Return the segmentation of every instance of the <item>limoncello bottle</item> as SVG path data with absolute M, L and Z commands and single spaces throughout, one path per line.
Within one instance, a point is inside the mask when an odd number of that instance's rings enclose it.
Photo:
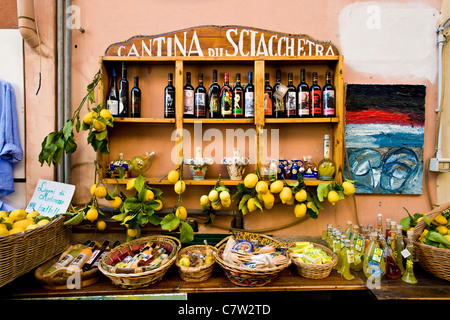
M 343 244 L 345 240 L 345 236 L 343 234 L 339 234 L 338 239 L 338 240 L 335 245 L 333 251 L 338 257 L 338 261 L 336 265 L 332 268 L 338 271 L 340 270 L 340 268 L 342 261 L 340 257 L 340 253 L 343 247 Z
M 397 228 L 395 246 L 395 253 L 397 265 L 399 266 L 402 273 L 403 274 L 404 274 L 405 270 L 403 263 L 403 257 L 401 252 L 404 250 L 404 244 L 402 230 L 402 226 L 403 225 L 397 224 Z
M 345 239 L 344 242 L 343 246 L 340 252 L 340 256 L 339 260 L 341 261 L 341 265 L 339 271 L 338 271 L 344 279 L 349 280 L 355 279 L 354 278 L 350 271 L 350 266 L 354 261 L 353 251 L 349 248 L 350 243 L 350 239 Z
M 362 236 L 357 230 L 360 227 L 356 226 L 355 225 L 354 231 L 354 235 L 352 238 L 350 245 L 351 250 L 353 251 L 354 261 L 350 266 L 352 270 L 359 271 L 361 270 L 363 266 L 364 252 L 364 240 Z
M 370 243 L 364 259 L 363 267 L 363 271 L 366 277 L 369 278 L 373 277 L 377 280 L 381 280 L 382 277 L 385 272 L 385 264 L 383 256 L 383 251 L 378 245 L 378 232 L 372 232 L 370 239 Z
M 352 231 L 352 220 L 351 222 L 350 220 L 346 222 L 346 228 L 343 233 L 345 235 L 346 239 L 351 239 Z
M 406 263 L 405 271 L 401 279 L 405 282 L 411 284 L 417 284 L 417 280 L 414 274 L 413 269 L 414 248 L 413 245 L 413 230 L 408 230 L 407 233 L 407 242 L 406 247 L 402 252 L 403 256 L 406 260 L 405 265 Z

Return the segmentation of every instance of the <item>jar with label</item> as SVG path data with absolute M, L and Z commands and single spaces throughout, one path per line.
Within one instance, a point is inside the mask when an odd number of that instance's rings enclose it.
M 303 159 L 303 165 L 300 170 L 303 178 L 310 178 L 317 179 L 318 175 L 318 171 L 317 166 L 312 160 L 312 156 L 308 155 L 310 156 L 305 156 Z

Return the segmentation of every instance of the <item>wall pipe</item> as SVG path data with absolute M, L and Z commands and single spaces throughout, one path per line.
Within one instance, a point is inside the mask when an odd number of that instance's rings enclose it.
M 57 129 L 58 131 L 62 129 L 64 125 L 65 121 L 64 112 L 64 32 L 63 34 L 64 26 L 64 11 L 63 0 L 57 0 L 57 84 Z M 57 178 L 58 182 L 64 182 L 64 161 L 58 165 L 57 172 Z
M 72 14 L 71 9 L 71 0 L 65 0 L 65 11 L 64 28 L 65 32 L 64 43 L 64 113 L 65 123 L 71 116 L 71 77 L 72 61 L 71 57 L 72 51 L 71 49 L 72 45 L 72 29 L 67 26 L 67 22 L 70 15 Z M 70 183 L 70 177 L 71 159 L 70 154 L 64 153 L 64 183 Z

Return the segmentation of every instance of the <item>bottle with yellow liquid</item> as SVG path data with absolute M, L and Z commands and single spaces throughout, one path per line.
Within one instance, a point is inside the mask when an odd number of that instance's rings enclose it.
M 395 248 L 396 249 L 392 250 L 396 252 L 394 254 L 396 262 L 399 267 L 403 276 L 405 270 L 403 262 L 403 257 L 401 253 L 404 249 L 404 244 L 402 230 L 402 225 L 398 224 L 397 225 L 397 230 L 395 240 Z
M 351 240 L 352 234 L 352 220 L 351 222 L 350 220 L 346 222 L 346 228 L 343 233 L 345 235 L 346 239 L 347 239 Z
M 346 239 L 344 235 L 343 234 L 339 234 L 338 240 L 335 245 L 333 250 L 336 254 L 338 257 L 338 261 L 336 265 L 332 268 L 339 272 L 342 263 L 341 254 L 341 250 L 342 250 L 344 246 L 344 242 Z
M 344 279 L 349 280 L 355 279 L 354 278 L 350 271 L 350 266 L 354 261 L 354 257 L 353 252 L 350 248 L 350 240 L 345 238 L 343 246 L 340 252 L 339 259 L 341 261 L 341 265 L 339 271 L 338 271 Z
M 350 247 L 353 252 L 354 260 L 354 261 L 350 266 L 351 269 L 356 271 L 360 271 L 361 270 L 363 266 L 364 252 L 364 240 L 362 236 L 359 232 L 359 226 L 355 225 L 353 230 L 353 234 L 352 239 L 350 243 Z
M 406 259 L 405 262 L 406 266 L 405 271 L 401 279 L 405 282 L 411 284 L 417 284 L 418 282 L 414 274 L 413 267 L 414 254 L 413 237 L 413 230 L 408 230 L 407 233 L 407 242 L 406 247 L 402 252 L 403 257 Z
M 364 259 L 363 267 L 363 271 L 365 275 L 368 279 L 371 278 L 376 278 L 374 279 L 380 281 L 385 272 L 385 264 L 383 256 L 383 250 L 379 247 L 378 242 L 378 232 L 372 232 L 370 239 L 370 243 Z

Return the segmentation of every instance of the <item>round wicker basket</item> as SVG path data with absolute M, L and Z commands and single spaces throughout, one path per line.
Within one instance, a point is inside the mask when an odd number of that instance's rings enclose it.
M 427 225 L 423 218 L 414 228 L 414 244 L 418 259 L 418 263 L 423 269 L 437 277 L 445 280 L 450 281 L 450 249 L 440 248 L 425 244 L 417 241 L 420 236 Z M 450 209 L 450 203 L 448 203 L 436 208 L 425 215 L 431 220 L 444 211 Z
M 210 278 L 214 272 L 215 266 L 215 261 L 206 265 L 195 267 L 184 267 L 179 264 L 179 260 L 185 252 L 189 251 L 192 252 L 198 251 L 205 255 L 207 247 L 214 252 L 215 248 L 209 245 L 205 246 L 206 245 L 193 245 L 184 248 L 179 251 L 178 256 L 175 263 L 178 268 L 179 276 L 180 274 L 181 279 L 187 282 L 199 282 L 204 281 Z
M 150 236 L 136 239 L 120 245 L 104 256 L 100 262 L 98 267 L 101 272 L 110 279 L 116 285 L 122 288 L 131 289 L 136 289 L 146 287 L 161 280 L 162 278 L 170 267 L 175 261 L 181 245 L 180 241 L 176 238 L 169 236 L 158 235 L 154 236 Z M 138 246 L 148 242 L 159 243 L 171 245 L 173 249 L 166 263 L 155 269 L 148 271 L 133 273 L 116 273 L 112 272 L 112 266 L 109 264 L 111 256 L 117 252 L 127 252 L 134 246 Z
M 299 261 L 291 256 L 291 260 L 296 270 L 299 275 L 305 278 L 312 279 L 323 279 L 329 276 L 333 267 L 337 264 L 338 258 L 334 252 L 328 248 L 324 246 L 319 244 L 313 243 L 313 247 L 324 250 L 331 258 L 332 256 L 332 261 L 325 264 L 315 265 L 317 264 L 304 263 Z

